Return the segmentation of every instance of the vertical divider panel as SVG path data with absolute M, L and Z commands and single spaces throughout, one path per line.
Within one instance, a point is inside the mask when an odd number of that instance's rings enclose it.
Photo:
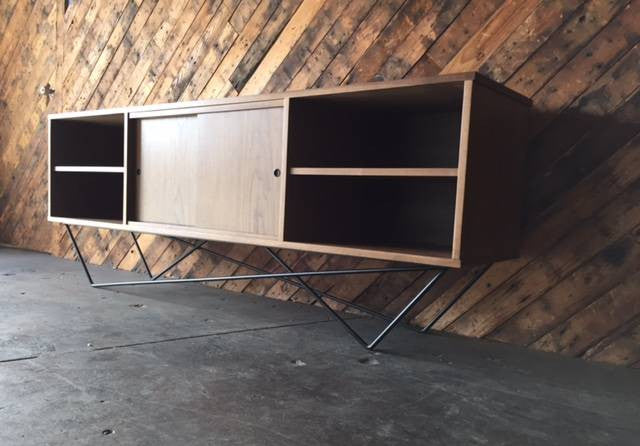
M 128 174 L 129 170 L 128 143 L 128 128 L 129 120 L 128 113 L 124 113 L 123 116 L 124 121 L 123 144 L 123 164 L 124 168 L 123 177 L 123 224 L 127 224 L 128 218 Z
M 47 120 L 48 130 L 48 151 L 47 168 L 48 182 L 47 186 L 48 190 L 48 204 L 47 209 L 48 219 L 51 219 L 52 215 L 51 210 L 51 185 L 52 181 L 51 174 L 53 168 L 52 164 L 52 160 L 51 145 L 52 136 L 51 127 L 52 129 L 51 117 L 49 116 Z
M 124 223 L 127 224 L 131 220 L 137 220 L 136 184 L 136 180 L 138 164 L 138 153 L 139 149 L 138 136 L 138 121 L 135 119 L 131 119 L 129 113 L 126 114 L 125 141 L 125 172 L 124 174 L 126 178 L 125 183 L 125 192 L 126 210 Z
M 462 228 L 467 168 L 467 159 L 472 101 L 473 85 L 473 81 L 469 80 L 465 80 L 463 90 L 463 100 L 461 118 L 460 141 L 459 146 L 458 169 L 455 204 L 454 229 L 453 234 L 452 259 L 460 260 L 461 250 Z
M 288 137 L 290 113 L 290 100 L 288 97 L 283 99 L 283 120 L 282 151 L 282 155 L 281 170 L 280 174 L 282 183 L 281 183 L 279 212 L 278 231 L 278 239 L 283 242 L 284 238 L 285 210 L 287 179 L 289 174 L 288 157 Z

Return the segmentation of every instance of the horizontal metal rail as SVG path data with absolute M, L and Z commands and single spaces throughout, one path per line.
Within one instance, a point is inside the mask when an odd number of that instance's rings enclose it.
M 299 277 L 330 276 L 347 275 L 370 274 L 393 272 L 422 271 L 425 269 L 419 267 L 408 267 L 404 268 L 383 268 L 361 269 L 335 270 L 311 271 L 259 274 L 196 278 L 168 279 L 147 280 L 115 282 L 95 283 L 90 284 L 95 288 L 122 286 L 151 285 L 156 284 L 167 284 L 194 283 L 241 280 L 250 280 Z
M 385 314 L 365 307 L 356 303 L 334 295 L 326 291 L 322 291 L 307 284 L 310 289 L 326 298 L 374 317 L 389 322 L 394 318 Z M 270 273 L 268 271 L 218 252 L 204 246 L 201 246 L 199 249 L 218 257 L 224 260 L 246 268 L 258 273 L 265 274 Z M 300 283 L 289 278 L 278 279 L 298 288 L 298 289 L 307 290 Z M 169 237 L 172 239 L 191 246 L 195 246 L 198 244 L 176 237 Z M 419 332 L 421 329 L 409 324 L 404 324 L 406 328 Z M 425 266 L 423 271 L 429 271 L 436 268 Z

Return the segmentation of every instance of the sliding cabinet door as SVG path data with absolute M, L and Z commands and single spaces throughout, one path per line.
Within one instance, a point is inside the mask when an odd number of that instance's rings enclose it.
M 137 119 L 138 151 L 136 193 L 137 219 L 142 222 L 180 225 L 269 238 L 279 238 L 281 223 L 281 210 L 283 158 L 283 109 L 280 105 L 267 108 L 243 109 L 222 111 L 208 110 L 186 115 L 149 117 Z

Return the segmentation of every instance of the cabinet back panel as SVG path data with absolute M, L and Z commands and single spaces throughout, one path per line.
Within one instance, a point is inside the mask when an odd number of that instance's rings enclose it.
M 170 117 L 140 119 L 137 123 L 137 166 L 140 170 L 136 183 L 136 221 L 173 224 L 274 237 L 279 234 L 282 178 L 274 176 L 274 169 L 283 170 L 283 108 L 270 108 L 209 113 Z
M 96 118 L 91 118 L 68 120 L 51 120 L 51 161 L 53 165 L 108 166 L 123 166 L 124 156 L 124 114 L 103 116 Z
M 123 212 L 123 178 L 121 173 L 91 173 L 69 172 L 54 172 L 51 177 L 51 215 L 57 217 L 88 219 L 122 220 Z
M 375 97 L 368 92 L 291 99 L 288 145 L 289 167 L 440 167 L 457 168 L 460 136 L 462 95 L 459 86 L 440 86 L 402 91 L 376 92 Z
M 454 178 L 422 178 L 418 177 L 392 178 L 309 176 L 290 176 L 288 180 L 285 228 L 285 241 L 375 246 L 397 248 L 450 250 L 452 241 L 456 182 Z

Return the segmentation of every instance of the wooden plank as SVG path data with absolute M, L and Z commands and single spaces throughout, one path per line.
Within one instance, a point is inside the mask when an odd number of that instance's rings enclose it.
M 124 167 L 114 166 L 63 166 L 59 165 L 54 167 L 54 172 L 83 172 L 106 173 L 124 173 L 125 169 Z
M 296 272 L 305 271 L 310 271 L 319 270 L 326 261 L 329 255 L 322 253 L 307 253 L 299 257 L 298 261 L 291 265 L 291 269 Z M 284 300 L 289 300 L 298 290 L 298 288 L 290 283 L 278 280 L 264 296 Z
M 532 215 L 539 214 L 553 202 L 554 196 L 569 188 L 580 180 L 588 172 L 595 168 L 616 150 L 640 131 L 640 91 L 636 91 L 632 97 L 618 109 L 610 115 L 611 122 L 608 126 L 601 123 L 594 122 L 588 132 L 544 172 L 544 176 L 540 176 L 530 181 L 529 206 Z
M 569 277 L 562 283 L 549 290 L 537 300 L 518 313 L 491 335 L 492 338 L 506 342 L 521 344 L 529 344 L 552 328 L 561 321 L 595 298 L 598 294 L 593 295 L 599 287 L 622 278 L 618 274 L 629 274 L 633 264 L 627 266 L 623 265 L 625 256 L 621 255 L 619 250 L 612 249 L 601 252 L 601 259 L 595 258 L 595 262 L 605 265 L 608 269 L 603 268 L 602 279 L 592 286 L 589 278 L 578 291 L 576 283 L 581 273 L 575 273 Z M 580 233 L 576 234 L 577 238 L 593 231 L 593 229 L 611 231 L 611 236 L 619 234 L 635 222 L 634 218 L 639 217 L 633 208 L 633 200 L 638 194 L 637 190 L 638 186 L 637 181 L 629 189 L 615 200 L 605 209 L 586 222 L 580 229 Z M 581 245 L 573 248 L 572 257 L 577 260 L 581 256 L 588 256 L 592 251 Z M 619 259 L 619 262 L 609 261 Z M 605 239 L 601 234 L 600 239 Z
M 467 287 L 483 267 L 447 272 L 445 279 L 451 281 L 440 293 L 433 296 L 429 296 L 427 302 L 417 305 L 415 310 L 410 313 L 411 322 L 416 325 L 423 327 L 430 323 L 451 303 L 453 299 Z M 396 314 L 401 308 L 400 306 L 402 302 L 407 302 L 413 296 L 425 285 L 429 274 L 425 273 L 411 286 L 389 305 L 386 310 Z M 478 286 L 477 282 L 463 294 L 468 293 Z M 458 304 L 456 304 L 448 311 L 454 310 Z
M 149 39 L 146 46 L 138 53 L 128 60 L 121 69 L 110 89 L 108 95 L 102 100 L 105 105 L 115 104 L 113 97 L 119 96 L 119 100 L 127 104 L 136 99 L 141 101 L 148 92 L 144 87 L 153 82 L 154 72 L 161 72 L 166 62 L 171 56 L 175 48 L 193 20 L 199 7 L 191 7 L 188 1 L 172 2 L 165 19 L 153 35 Z M 141 94 L 136 96 L 141 88 Z
M 193 29 L 193 23 L 200 11 L 205 8 L 208 3 L 206 0 L 197 0 L 188 5 L 179 15 L 173 28 L 167 37 L 166 41 L 159 42 L 154 38 L 154 61 L 149 66 L 144 76 L 131 100 L 132 103 L 140 104 L 145 103 L 152 90 L 156 84 L 158 76 L 162 73 L 180 44 L 191 29 Z
M 5 0 L 0 6 L 0 36 L 4 36 L 0 40 L 5 39 L 4 33 L 7 27 L 11 22 L 12 17 L 18 0 Z
M 93 24 L 91 24 L 92 32 L 81 45 L 73 61 L 64 61 L 73 65 L 74 69 L 66 72 L 66 77 L 62 78 L 58 88 L 65 93 L 66 97 L 77 97 L 78 91 L 83 88 L 84 83 L 94 67 L 107 43 L 115 25 L 120 19 L 123 13 L 128 12 L 125 8 L 127 4 L 135 6 L 135 3 L 129 3 L 123 0 L 120 0 L 101 7 Z M 66 57 L 73 57 L 73 55 L 69 55 Z M 71 104 L 65 104 L 66 107 Z
M 325 69 L 315 83 L 318 87 L 338 85 L 342 83 L 353 65 L 364 53 L 369 45 L 373 42 L 386 26 L 402 4 L 402 0 L 388 0 L 388 1 L 376 4 L 344 45 Z
M 356 268 L 361 260 L 353 257 L 341 256 L 329 256 L 323 265 L 318 268 L 320 270 L 335 270 Z M 313 288 L 321 291 L 328 292 L 336 285 L 340 283 L 344 277 L 336 276 L 314 276 L 305 281 Z M 310 304 L 315 301 L 315 297 L 303 289 L 298 289 L 289 299 L 290 301 Z M 335 301 L 325 299 L 326 303 L 337 309 Z
M 632 322 L 631 328 L 628 327 L 614 339 L 609 341 L 602 347 L 597 346 L 588 350 L 583 357 L 594 361 L 625 365 L 632 365 L 636 363 L 640 360 L 640 321 L 636 317 Z
M 532 150 L 527 163 L 527 173 L 529 177 L 541 178 L 548 175 L 548 170 L 553 167 L 555 161 L 561 159 L 562 155 L 568 152 L 588 134 L 595 135 L 607 129 L 608 122 L 602 118 L 617 111 L 635 91 L 640 83 L 640 75 L 637 69 L 640 58 L 640 45 L 637 44 L 628 52 L 587 90 L 566 110 L 555 118 L 552 124 L 546 128 L 544 132 L 531 141 Z
M 271 257 L 266 249 L 255 248 L 245 260 L 249 264 L 261 268 L 265 266 L 271 258 Z M 239 280 L 235 281 L 229 281 L 225 282 L 223 289 L 236 292 L 242 292 L 249 284 L 251 280 Z M 239 267 L 233 274 L 242 275 L 255 274 L 254 270 L 244 267 Z
M 495 12 L 492 16 L 443 68 L 442 73 L 451 73 L 476 70 L 496 51 L 521 23 L 530 15 L 539 4 L 539 0 L 510 1 L 506 0 Z
M 321 8 L 296 42 L 290 49 L 284 59 L 271 76 L 266 85 L 262 88 L 262 92 L 269 93 L 276 91 L 283 91 L 290 83 L 292 79 L 302 67 L 339 17 L 342 11 L 348 6 L 349 2 L 345 0 L 336 0 L 334 1 L 325 1 Z
M 266 63 L 274 63 L 277 59 L 270 61 L 273 56 L 265 60 L 265 56 L 270 48 L 278 37 L 291 17 L 296 11 L 300 5 L 300 0 L 283 0 L 271 16 L 238 65 L 228 79 L 236 92 L 242 92 L 246 83 L 263 60 Z M 316 0 L 306 0 L 306 5 L 313 5 L 310 9 L 304 8 L 299 17 L 305 17 L 309 13 L 313 14 L 320 3 Z M 271 69 L 275 67 L 266 68 L 263 64 L 263 68 Z M 275 48 L 277 52 L 280 46 Z M 295 31 L 295 27 L 291 28 Z
M 241 33 L 244 27 L 261 1 L 257 0 L 242 0 L 238 5 L 229 20 L 229 22 L 234 29 L 237 34 Z
M 263 279 L 251 281 L 244 289 L 243 292 L 256 295 L 264 296 L 267 292 L 279 280 L 273 279 Z M 282 259 L 289 265 L 293 264 L 304 254 L 302 251 L 282 249 L 278 249 L 277 252 L 278 256 Z M 265 264 L 263 269 L 269 272 L 281 272 L 282 268 L 275 260 L 271 259 Z
M 553 74 L 568 61 L 605 25 L 627 4 L 628 0 L 604 2 L 597 0 L 592 0 L 583 5 L 564 25 L 559 28 L 531 58 L 526 61 L 505 84 L 511 88 L 527 96 L 533 96 L 546 81 Z
M 475 36 L 478 31 L 500 6 L 505 0 L 471 0 L 464 8 L 459 15 L 454 21 L 443 33 L 438 36 L 433 44 L 425 54 L 437 66 L 441 68 L 445 67 L 462 48 Z
M 506 321 L 517 312 L 541 296 L 547 290 L 580 267 L 590 258 L 633 227 L 640 215 L 634 208 L 633 199 L 638 193 L 637 186 L 632 186 L 631 204 L 626 201 L 630 198 L 623 194 L 589 219 L 581 223 L 549 251 L 535 260 L 474 307 L 474 311 L 464 315 L 453 323 L 448 329 L 460 334 L 475 336 L 483 336 L 488 334 Z M 580 295 L 585 295 L 584 289 Z
M 394 16 L 387 26 L 374 42 L 369 47 L 362 57 L 356 62 L 347 78 L 346 83 L 360 82 L 364 82 L 373 80 L 379 69 L 389 57 L 393 54 L 399 43 L 403 41 L 421 19 L 433 6 L 433 2 L 415 0 L 405 2 Z
M 226 87 L 232 74 L 237 68 L 247 52 L 250 48 L 252 43 L 258 36 L 260 32 L 276 9 L 277 3 L 271 0 L 262 0 L 241 32 L 234 41 L 233 44 L 216 67 L 213 74 L 209 73 L 205 87 L 199 93 L 205 97 L 216 97 L 220 96 L 220 92 Z
M 93 28 L 94 22 L 96 21 L 101 5 L 97 0 L 92 0 L 88 2 L 90 5 L 81 20 L 75 19 L 75 27 L 71 27 L 67 32 L 67 36 L 71 37 L 67 42 L 65 46 L 65 56 L 62 67 L 62 75 L 64 79 L 76 60 L 77 56 L 81 50 L 86 39 L 91 37 L 89 30 Z
M 398 296 L 420 276 L 422 272 L 416 271 L 411 272 L 388 274 L 382 274 L 378 276 L 374 282 L 355 299 L 355 303 L 363 305 L 364 307 L 379 311 L 383 311 L 388 306 L 392 299 Z
M 115 52 L 111 55 L 111 59 L 105 59 L 106 68 L 98 77 L 99 81 L 95 89 L 89 97 L 85 108 L 92 109 L 98 109 L 103 105 L 105 96 L 108 94 L 120 70 L 130 56 L 132 57 L 139 58 L 141 47 L 146 44 L 150 37 L 151 29 L 156 29 L 159 25 L 163 12 L 166 7 L 164 3 L 158 0 L 145 0 L 141 6 L 138 12 L 126 31 Z
M 233 275 L 240 268 L 237 264 L 223 260 L 215 265 L 213 269 L 209 271 L 203 271 L 206 277 L 226 276 Z M 245 261 L 249 255 L 254 251 L 254 246 L 242 245 L 231 245 L 231 249 L 227 253 L 228 256 L 236 260 Z M 222 288 L 226 283 L 219 281 L 217 282 L 212 282 L 206 283 L 207 286 L 215 288 Z
M 434 5 L 411 32 L 403 42 L 395 49 L 393 54 L 380 69 L 380 76 L 384 79 L 396 79 L 404 77 L 434 42 L 438 36 L 447 28 L 467 2 L 466 0 L 458 0 L 450 1 L 437 1 Z
M 156 0 L 145 0 L 139 5 L 135 3 L 129 3 L 114 28 L 104 49 L 100 55 L 89 76 L 85 79 L 79 92 L 75 98 L 68 99 L 69 109 L 84 109 L 87 105 L 95 92 L 99 83 L 103 81 L 103 75 L 108 71 L 111 66 L 112 61 L 118 56 L 122 57 L 127 46 L 122 44 L 124 39 L 134 39 L 139 26 L 144 23 L 156 4 Z
M 496 52 L 489 57 L 480 68 L 479 71 L 499 82 L 504 82 L 524 63 L 528 60 L 535 51 L 546 42 L 555 31 L 561 26 L 564 21 L 569 20 L 575 10 L 582 4 L 585 0 L 558 0 L 542 3 L 533 12 L 505 41 Z
M 623 11 L 602 29 L 579 53 L 539 90 L 533 98 L 534 106 L 542 112 L 532 124 L 532 134 L 537 134 L 555 116 L 589 88 L 591 84 L 611 68 L 614 63 L 640 41 L 640 33 L 635 25 L 640 19 L 640 0 L 635 0 L 625 7 Z
M 19 33 L 23 40 L 25 36 L 23 34 L 30 17 L 36 6 L 34 2 L 29 2 L 19 1 L 16 6 L 12 11 L 11 17 L 5 29 L 0 35 L 0 84 L 5 81 L 6 72 L 11 65 L 8 61 L 13 59 L 16 51 L 20 48 L 19 42 L 22 40 L 18 38 Z
M 155 103 L 167 101 L 176 101 L 180 97 L 188 83 L 202 62 L 214 40 L 219 34 L 223 20 L 229 12 L 221 0 L 213 2 L 205 2 L 201 8 L 184 38 L 174 53 L 163 72 L 158 74 L 151 91 L 144 103 Z
M 343 277 L 340 281 L 336 283 L 330 288 L 331 294 L 342 298 L 348 301 L 354 301 L 370 286 L 375 282 L 379 275 L 371 274 L 363 274 L 365 275 L 347 276 Z M 390 263 L 374 259 L 361 259 L 357 264 L 357 269 L 376 268 L 382 268 L 391 266 Z M 337 303 L 332 303 L 333 308 L 339 311 L 345 310 L 345 305 Z
M 374 2 L 363 0 L 356 0 L 351 2 L 343 11 L 341 15 L 324 37 L 309 56 L 304 64 L 293 77 L 287 89 L 290 90 L 300 90 L 311 87 L 316 81 L 323 71 L 331 62 L 348 40 L 366 15 L 374 5 Z
M 458 174 L 458 168 L 316 168 L 294 167 L 289 170 L 291 175 L 306 175 L 329 176 L 405 176 L 428 177 L 456 177 Z
M 528 230 L 524 240 L 521 257 L 514 260 L 494 264 L 473 289 L 466 293 L 456 306 L 450 310 L 434 328 L 445 329 L 459 317 L 469 311 L 472 307 L 494 291 L 503 283 L 507 283 L 527 265 L 538 256 L 543 255 L 571 231 L 575 225 L 588 219 L 600 209 L 611 201 L 638 178 L 635 168 L 637 149 L 640 140 L 636 138 L 622 149 L 613 157 L 593 172 L 575 188 L 558 199 L 546 217 Z
M 549 333 L 532 345 L 533 348 L 545 351 L 555 351 L 573 355 L 581 354 L 602 337 L 614 330 L 617 325 L 633 318 L 640 314 L 640 301 L 637 297 L 637 290 L 640 285 L 640 274 L 636 273 L 626 279 L 599 299 L 582 310 L 566 322 Z M 637 238 L 637 233 L 628 242 L 634 247 L 638 247 Z
M 243 94 L 253 94 L 261 92 L 271 77 L 283 61 L 291 48 L 301 36 L 306 28 L 314 18 L 324 3 L 324 0 L 304 0 L 289 21 L 286 26 L 255 69 L 254 73 L 246 82 L 244 86 L 234 83 L 234 87 Z

